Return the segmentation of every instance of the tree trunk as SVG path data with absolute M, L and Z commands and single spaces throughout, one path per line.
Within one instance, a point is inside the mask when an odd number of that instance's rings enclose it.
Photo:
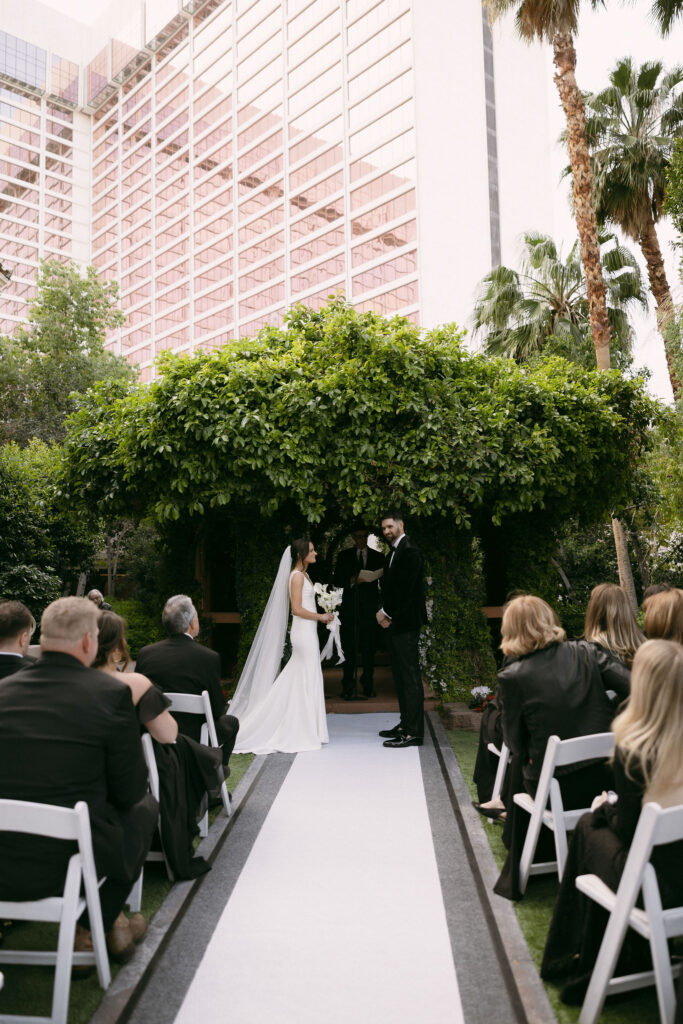
M 581 255 L 586 281 L 591 329 L 596 355 L 596 363 L 599 370 L 610 369 L 610 342 L 611 332 L 607 312 L 606 292 L 602 271 L 598 233 L 593 198 L 593 181 L 586 131 L 585 103 L 575 78 L 576 55 L 571 32 L 556 32 L 553 38 L 554 63 L 557 69 L 554 79 L 559 93 L 567 124 L 568 147 L 573 180 L 573 195 L 575 216 L 581 247 Z M 621 525 L 616 518 L 612 518 L 620 581 L 636 614 L 637 601 L 627 546 Z
M 111 593 L 113 562 L 113 545 L 114 541 L 112 535 L 107 535 L 106 540 L 107 573 L 107 594 Z
M 610 343 L 611 331 L 607 314 L 606 291 L 602 273 L 596 216 L 594 208 L 592 174 L 586 131 L 585 103 L 575 78 L 576 56 L 571 32 L 556 32 L 553 37 L 554 63 L 557 69 L 554 76 L 567 122 L 568 147 L 573 179 L 573 200 L 587 289 L 591 328 L 598 369 L 610 369 Z
M 632 544 L 637 563 L 643 592 L 650 586 L 651 580 L 648 562 L 640 537 L 636 529 L 632 529 L 628 531 L 628 537 Z
M 612 526 L 617 557 L 620 585 L 629 599 L 634 615 L 638 613 L 638 605 L 630 562 L 627 542 L 623 529 L 619 520 L 612 516 Z
M 673 346 L 672 342 L 667 340 L 666 328 L 672 322 L 674 311 L 673 300 L 668 282 L 654 221 L 650 215 L 647 225 L 641 233 L 639 241 L 647 266 L 651 290 L 655 299 L 658 328 L 664 342 L 668 370 L 675 401 L 681 397 L 681 385 L 675 369 Z

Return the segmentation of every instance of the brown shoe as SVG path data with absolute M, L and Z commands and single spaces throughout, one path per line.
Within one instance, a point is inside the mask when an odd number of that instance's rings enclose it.
M 127 963 L 135 953 L 135 944 L 131 928 L 128 920 L 122 911 L 114 922 L 111 928 L 106 934 L 106 944 L 110 957 L 120 963 Z
M 133 941 L 137 944 L 142 940 L 146 933 L 147 929 L 147 921 L 141 913 L 133 913 L 128 919 L 128 923 L 133 937 Z
M 91 932 L 77 924 L 74 942 L 74 953 L 83 952 L 94 953 Z M 91 975 L 94 970 L 94 965 L 74 965 L 72 968 L 72 978 L 75 980 L 83 979 Z

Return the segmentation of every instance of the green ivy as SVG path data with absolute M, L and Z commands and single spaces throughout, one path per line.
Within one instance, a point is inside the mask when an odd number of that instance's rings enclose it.
M 470 702 L 472 685 L 487 685 L 494 689 L 496 680 L 496 669 L 487 622 L 480 609 L 485 601 L 480 553 L 475 537 L 465 531 L 453 531 L 442 523 L 426 520 L 411 526 L 411 534 L 418 539 L 425 556 L 427 613 L 429 621 L 420 638 L 420 651 L 423 676 L 439 700 Z

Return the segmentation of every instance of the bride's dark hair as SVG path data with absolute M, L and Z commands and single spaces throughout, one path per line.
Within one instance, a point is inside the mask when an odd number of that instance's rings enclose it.
M 300 557 L 302 564 L 309 553 L 310 545 L 310 541 L 308 537 L 302 537 L 292 542 L 291 546 L 292 568 L 295 568 Z

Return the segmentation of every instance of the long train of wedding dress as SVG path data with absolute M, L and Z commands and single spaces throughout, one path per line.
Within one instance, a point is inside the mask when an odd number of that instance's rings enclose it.
M 235 748 L 236 753 L 266 754 L 273 752 L 300 752 L 320 749 L 322 743 L 328 742 L 322 670 L 316 621 L 293 616 L 290 634 L 292 653 L 290 659 L 259 703 L 249 706 L 245 715 L 240 717 L 240 727 Z M 304 574 L 302 597 L 302 607 L 311 612 L 317 612 L 313 585 Z M 289 575 L 290 596 L 292 580 L 297 569 Z

